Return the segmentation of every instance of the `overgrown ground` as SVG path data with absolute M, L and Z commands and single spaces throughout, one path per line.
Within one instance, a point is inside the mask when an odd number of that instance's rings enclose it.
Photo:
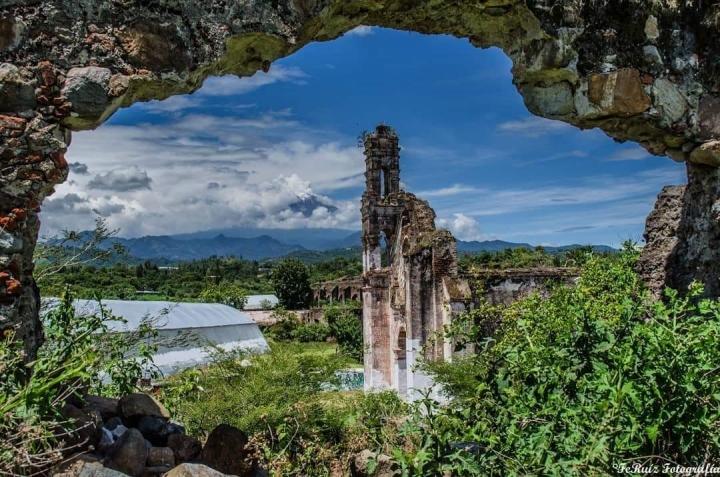
M 720 464 L 720 303 L 702 299 L 697 286 L 681 296 L 669 290 L 665 302 L 651 301 L 633 269 L 638 254 L 630 247 L 617 256 L 582 256 L 582 274 L 575 287 L 558 286 L 546 297 L 532 296 L 508 307 L 484 305 L 458 319 L 447 332 L 458 350 L 472 347 L 476 352 L 448 363 L 426 363 L 427 370 L 443 385 L 449 399 L 443 406 L 427 398 L 408 407 L 391 393 L 367 394 L 327 390 L 336 378 L 336 371 L 356 363 L 326 343 L 298 345 L 287 341 L 273 343 L 270 354 L 256 356 L 220 355 L 214 365 L 171 378 L 163 390 L 164 401 L 191 432 L 202 435 L 221 422 L 233 424 L 252 435 L 254 455 L 275 475 L 325 476 L 348 472 L 352 456 L 363 448 L 390 455 L 397 473 L 406 476 L 477 475 L 614 475 L 633 465 L 654 466 L 654 473 L 678 474 L 671 467 Z M 61 400 L 68 388 L 64 383 L 92 379 L 95 371 L 114 368 L 120 382 L 129 385 L 118 356 L 81 333 L 66 333 L 82 324 L 56 319 L 56 332 L 33 366 L 36 378 L 26 384 L 22 377 L 7 373 L 0 383 L 0 409 L 4 410 L 0 431 L 15 437 L 19 429 L 30 428 L 36 437 L 56 425 L 53 404 Z M 277 339 L 322 336 L 321 329 L 299 331 L 286 323 L 274 332 Z M 54 440 L 32 437 L 36 452 L 48 453 Z M 13 352 L 8 340 L 2 349 L 3 364 L 13 366 Z M 12 448 L 0 447 L 3 466 L 13 461 Z
M 617 256 L 584 256 L 582 276 L 575 287 L 558 286 L 546 299 L 534 295 L 509 307 L 484 305 L 456 321 L 447 332 L 459 349 L 471 346 L 479 352 L 449 363 L 425 363 L 427 368 L 444 387 L 450 401 L 445 406 L 428 399 L 405 408 L 389 396 L 317 392 L 317 385 L 329 379 L 337 365 L 332 359 L 305 358 L 282 346 L 259 360 L 257 366 L 240 369 L 228 362 L 219 365 L 198 381 L 204 390 L 173 405 L 202 431 L 225 419 L 253 433 L 265 463 L 279 475 L 328 475 L 333 468 L 346 469 L 351 455 L 362 447 L 391 455 L 401 475 L 611 475 L 634 465 L 690 465 L 716 464 L 720 451 L 720 318 L 719 302 L 700 299 L 698 286 L 682 298 L 670 290 L 666 303 L 651 301 L 633 269 L 638 254 L 630 247 Z M 231 385 L 219 376 L 233 376 Z

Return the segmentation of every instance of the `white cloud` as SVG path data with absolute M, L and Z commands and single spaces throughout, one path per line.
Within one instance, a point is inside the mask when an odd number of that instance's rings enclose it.
M 521 120 L 509 121 L 498 124 L 497 130 L 503 133 L 521 135 L 527 137 L 539 137 L 544 135 L 564 132 L 573 129 L 573 127 L 560 121 L 548 119 L 536 116 L 532 116 Z
M 614 161 L 632 161 L 648 159 L 648 158 L 653 157 L 648 151 L 639 146 L 634 146 L 634 147 L 623 149 L 616 152 L 607 160 Z
M 95 213 L 106 216 L 111 227 L 120 228 L 122 235 L 129 236 L 181 233 L 211 228 L 247 225 L 278 228 L 321 227 L 357 228 L 359 224 L 359 197 L 337 200 L 327 196 L 337 190 L 357 188 L 363 184 L 364 163 L 362 154 L 352 138 L 340 138 L 328 132 L 308 129 L 294 119 L 290 111 L 274 111 L 252 116 L 234 116 L 225 117 L 196 114 L 179 115 L 165 124 L 142 124 L 134 126 L 106 125 L 94 131 L 76 133 L 67 155 L 68 159 L 86 164 L 95 175 L 74 177 L 74 181 L 64 183 L 45 204 L 43 218 L 43 234 L 47 235 L 62 229 L 82 229 L 91 227 Z M 302 200 L 311 200 L 313 207 L 290 207 Z
M 307 78 L 307 74 L 299 68 L 291 66 L 284 66 L 279 64 L 271 65 L 269 72 L 258 71 L 253 76 L 240 78 L 240 77 L 230 75 L 218 77 L 212 77 L 207 79 L 197 94 L 207 96 L 226 96 L 244 94 L 264 86 L 280 82 L 290 82 L 296 84 L 305 84 Z
M 345 35 L 352 36 L 358 36 L 362 37 L 374 34 L 374 28 L 370 26 L 361 25 L 345 33 Z
M 482 235 L 480 231 L 480 227 L 477 220 L 462 213 L 456 213 L 449 219 L 438 218 L 438 226 L 450 230 L 457 239 L 469 241 L 482 239 Z
M 475 193 L 480 191 L 476 187 L 459 184 L 455 184 L 448 187 L 436 189 L 417 192 L 418 196 L 423 198 L 446 197 L 453 196 L 461 194 L 470 193 Z

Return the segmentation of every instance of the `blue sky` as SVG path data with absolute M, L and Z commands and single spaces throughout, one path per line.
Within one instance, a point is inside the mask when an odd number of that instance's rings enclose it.
M 43 229 L 47 235 L 62 227 L 86 228 L 95 213 L 104 216 L 126 236 L 174 233 L 233 226 L 359 228 L 359 198 L 362 192 L 363 158 L 357 143 L 357 135 L 383 121 L 395 127 L 402 141 L 401 179 L 407 189 L 430 201 L 438 215 L 438 222 L 464 240 L 495 238 L 539 244 L 595 243 L 616 245 L 628 238 L 640 240 L 644 221 L 662 185 L 684 182 L 684 167 L 666 158 L 650 156 L 636 144 L 617 144 L 598 130 L 582 131 L 562 123 L 530 116 L 511 81 L 510 62 L 499 49 L 476 50 L 467 40 L 372 28 L 362 28 L 335 41 L 308 45 L 297 53 L 274 63 L 269 73 L 259 73 L 250 78 L 210 78 L 199 92 L 122 109 L 97 131 L 76 133 L 67 156 L 73 167 L 70 179 L 47 203 Z M 291 205 L 308 198 L 315 209 L 299 211 Z

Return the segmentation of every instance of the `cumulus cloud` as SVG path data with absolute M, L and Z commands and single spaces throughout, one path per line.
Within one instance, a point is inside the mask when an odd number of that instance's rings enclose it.
M 74 174 L 83 175 L 88 174 L 89 170 L 87 165 L 79 162 L 74 162 L 69 164 L 70 171 Z
M 126 192 L 144 189 L 151 189 L 152 178 L 148 176 L 147 172 L 136 167 L 128 169 L 115 169 L 102 174 L 97 175 L 86 185 L 92 189 L 100 189 L 108 191 Z
M 473 218 L 462 213 L 454 213 L 452 218 L 442 219 L 438 219 L 438 225 L 451 231 L 455 237 L 461 240 L 478 240 L 482 238 L 479 224 L 476 219 Z
M 520 120 L 509 121 L 498 124 L 497 129 L 499 132 L 517 135 L 521 135 L 527 137 L 539 137 L 544 135 L 565 132 L 573 127 L 560 121 L 543 118 L 535 116 L 533 116 Z
M 363 183 L 364 159 L 353 138 L 307 128 L 296 120 L 288 110 L 253 113 L 248 111 L 224 117 L 190 112 L 171 116 L 163 123 L 132 126 L 122 125 L 105 125 L 94 131 L 77 133 L 67 154 L 68 159 L 86 164 L 94 175 L 77 177 L 59 186 L 55 195 L 45 202 L 43 221 L 44 235 L 63 228 L 80 229 L 90 227 L 96 213 L 107 217 L 110 227 L 119 228 L 122 236 L 173 234 L 220 227 L 250 226 L 283 228 L 316 227 L 358 228 L 359 223 L 359 197 Z M 343 200 L 332 198 L 339 190 Z
M 218 77 L 212 77 L 206 80 L 198 95 L 213 96 L 227 96 L 231 95 L 244 94 L 262 87 L 279 82 L 290 82 L 296 84 L 304 84 L 308 76 L 303 70 L 297 67 L 279 65 L 272 65 L 268 72 L 258 71 L 253 76 L 240 78 L 240 77 L 230 75 Z

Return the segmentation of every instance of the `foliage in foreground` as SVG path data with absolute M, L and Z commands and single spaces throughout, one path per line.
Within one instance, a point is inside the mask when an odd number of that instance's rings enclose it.
M 21 344 L 10 334 L 0 342 L 0 475 L 35 475 L 55 464 L 83 443 L 74 441 L 72 434 L 76 424 L 63 418 L 61 411 L 66 401 L 81 390 L 112 396 L 118 396 L 135 390 L 138 377 L 151 366 L 151 358 L 155 351 L 157 334 L 150 321 L 142 323 L 136 331 L 126 334 L 109 333 L 107 321 L 119 319 L 108 315 L 103 309 L 100 314 L 76 314 L 72 304 L 73 298 L 67 291 L 62 300 L 44 315 L 45 343 L 41 347 L 35 360 L 24 365 Z
M 406 409 L 394 393 L 369 394 L 365 396 L 360 392 L 350 392 L 325 390 L 338 382 L 336 372 L 351 364 L 328 344 L 314 344 L 272 343 L 270 352 L 263 355 L 248 356 L 241 354 L 219 355 L 213 365 L 203 369 L 187 371 L 168 380 L 163 390 L 163 402 L 169 406 L 174 416 L 186 425 L 190 434 L 207 434 L 219 423 L 229 423 L 252 435 L 251 441 L 257 457 L 273 475 L 293 475 L 312 476 L 329 475 L 333 469 L 346 469 L 352 453 L 367 448 L 376 448 L 395 441 L 387 434 L 391 428 L 387 423 L 405 413 Z
M 466 315 L 464 321 L 457 322 L 449 334 L 459 346 L 473 345 L 480 352 L 450 364 L 431 364 L 429 368 L 453 399 L 445 408 L 428 399 L 421 403 L 426 412 L 414 414 L 413 424 L 420 438 L 412 452 L 396 449 L 395 456 L 405 475 L 544 475 L 605 475 L 617 473 L 622 466 L 675 463 L 696 466 L 715 462 L 720 452 L 720 323 L 720 303 L 700 298 L 701 289 L 695 285 L 684 299 L 669 290 L 666 303 L 649 301 L 633 269 L 637 253 L 628 249 L 615 261 L 590 256 L 577 287 L 557 287 L 547 300 L 534 296 L 505 309 L 486 305 Z M 499 323 L 499 328 L 493 338 L 487 336 L 488 323 Z

